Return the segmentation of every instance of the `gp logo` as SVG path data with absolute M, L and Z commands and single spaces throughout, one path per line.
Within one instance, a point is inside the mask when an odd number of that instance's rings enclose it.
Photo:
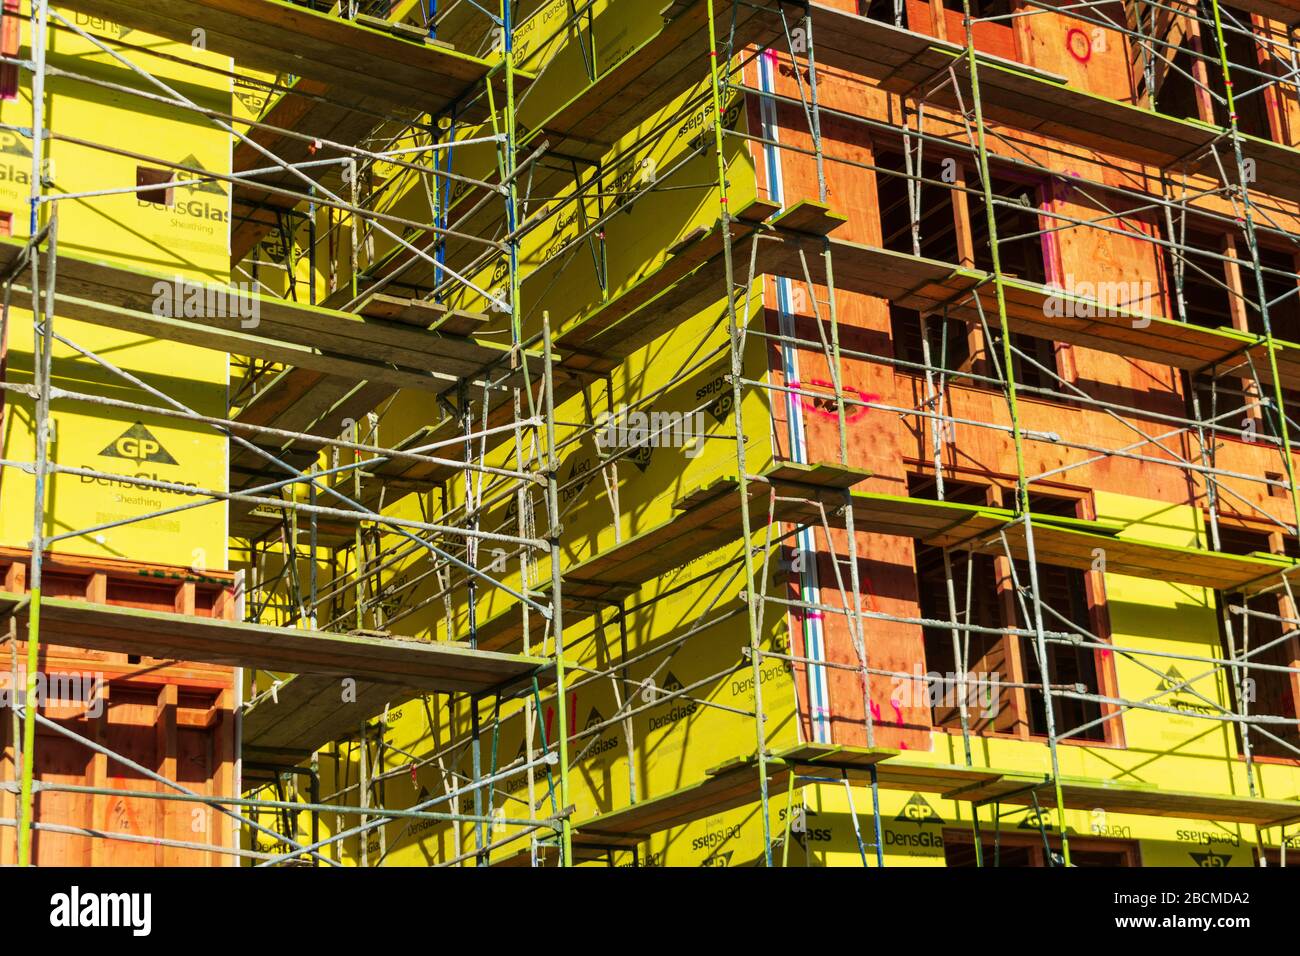
M 138 465 L 147 462 L 158 464 L 177 465 L 176 461 L 153 434 L 138 421 L 100 452 L 100 456 L 126 459 L 134 462 Z

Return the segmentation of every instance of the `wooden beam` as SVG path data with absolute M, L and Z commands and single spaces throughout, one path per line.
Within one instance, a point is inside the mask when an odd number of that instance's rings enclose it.
M 547 664 L 544 659 L 474 650 L 463 644 L 425 641 L 397 637 L 385 638 L 283 628 L 50 598 L 41 599 L 42 639 L 50 644 L 147 656 L 155 659 L 192 661 L 281 672 L 327 675 L 337 679 L 351 678 L 439 692 L 481 692 L 534 675 Z M 12 610 L 21 599 L 20 595 L 0 594 L 0 617 Z M 29 611 L 26 607 L 19 613 L 20 637 Z

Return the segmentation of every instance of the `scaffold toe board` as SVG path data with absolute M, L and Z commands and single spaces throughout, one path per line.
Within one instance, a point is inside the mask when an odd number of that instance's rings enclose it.
M 509 358 L 510 349 L 453 335 L 444 335 L 383 317 L 386 307 L 379 301 L 363 308 L 375 309 L 380 317 L 321 308 L 213 283 L 197 282 L 83 257 L 60 254 L 55 275 L 55 291 L 62 315 L 207 348 L 308 367 L 336 374 L 375 379 L 399 386 L 447 389 L 461 377 L 470 377 Z M 11 271 L 24 252 L 25 244 L 14 239 L 0 240 L 0 272 Z M 526 355 L 540 374 L 535 352 Z M 15 278 L 15 286 L 24 287 L 25 273 Z
M 1100 808 L 1113 813 L 1242 823 L 1265 827 L 1300 821 L 1300 799 L 1276 799 L 1183 791 L 1142 783 L 1063 776 L 1060 782 L 1064 807 L 1075 809 Z M 1032 807 L 1036 794 L 1040 805 L 1054 800 L 1054 785 L 1050 776 L 1001 770 L 995 780 L 970 784 L 944 794 L 949 799 Z
M 436 114 L 489 74 L 490 63 L 456 51 L 439 42 L 422 42 L 281 0 L 70 0 L 59 5 L 187 44 L 195 41 L 194 30 L 202 30 L 205 49 L 233 57 L 242 66 L 325 81 L 400 105 L 408 105 L 418 95 L 422 109 Z
M 682 91 L 684 79 L 692 74 L 692 66 L 708 53 L 707 3 L 703 0 L 675 0 L 660 12 L 665 21 L 664 28 L 613 63 L 602 67 L 598 76 L 522 139 L 524 144 L 540 141 L 543 136 L 553 140 L 552 152 L 589 161 L 599 161 L 619 137 L 669 104 Z M 748 6 L 737 9 L 734 23 L 729 19 L 729 27 L 735 29 L 738 47 L 766 32 L 766 12 Z
M 886 748 L 867 748 L 858 746 L 817 743 L 804 743 L 773 752 L 772 759 L 785 764 L 801 777 L 813 777 L 848 774 L 851 780 L 868 775 L 871 769 L 899 755 L 900 751 Z
M 1123 303 L 1103 302 L 1063 289 L 1004 277 L 1002 284 L 1007 321 L 1010 331 L 1191 371 L 1201 371 L 1234 356 L 1255 339 L 1227 329 L 1212 329 L 1128 310 Z M 977 269 L 832 238 L 836 287 L 883 298 L 905 308 L 970 321 L 999 316 L 998 302 L 992 274 Z M 797 251 L 775 243 L 761 244 L 758 264 L 765 273 L 802 279 L 802 266 Z M 824 270 L 819 259 L 807 259 L 813 282 L 824 281 Z
M 1249 13 L 1257 14 L 1271 20 L 1290 26 L 1300 23 L 1300 0 L 1233 0 L 1233 8 Z
M 461 644 L 363 636 L 302 630 L 42 597 L 39 618 L 42 641 L 65 646 L 145 656 L 162 660 L 184 660 L 280 672 L 328 675 L 441 691 L 480 692 L 531 676 L 547 664 L 543 659 L 473 650 Z M 0 593 L 0 614 L 16 613 L 24 627 L 31 603 L 15 595 Z
M 767 763 L 768 791 L 784 789 L 792 773 L 799 788 L 823 778 L 864 782 L 874 766 L 881 789 L 935 793 L 955 801 L 1032 806 L 1035 792 L 1052 790 L 1051 778 L 993 768 L 927 763 L 900 757 L 897 752 L 847 746 L 805 744 L 773 754 Z M 753 756 L 734 760 L 709 771 L 704 779 L 666 794 L 575 824 L 575 838 L 589 845 L 622 848 L 632 847 L 655 833 L 685 825 L 717 812 L 753 803 L 759 799 L 758 762 Z M 1179 791 L 1113 781 L 1062 778 L 1066 806 L 1077 809 L 1101 808 L 1109 812 L 1273 826 L 1293 822 L 1300 817 L 1300 801 L 1244 798 Z M 1051 798 L 1039 793 L 1040 805 Z
M 600 815 L 575 825 L 575 839 L 587 844 L 614 847 L 632 847 L 654 833 L 693 822 L 707 816 L 754 802 L 758 796 L 757 762 L 751 757 L 736 759 L 713 769 L 701 780 L 661 796 L 646 800 L 623 809 Z M 777 762 L 767 764 L 770 788 L 777 789 L 784 787 L 788 768 Z
M 1034 517 L 1034 543 L 1040 561 L 1067 567 L 1093 569 L 1099 549 L 1104 553 L 1108 571 L 1210 588 L 1235 589 L 1262 582 L 1293 566 L 1289 560 L 1269 555 L 1243 556 L 1122 538 L 1115 523 L 1046 516 Z M 570 568 L 570 580 L 584 587 L 631 587 L 649 580 L 735 539 L 741 534 L 741 517 L 734 501 L 736 479 L 723 478 L 678 500 L 678 516 Z M 913 537 L 941 547 L 968 547 L 993 554 L 1004 550 L 1003 537 L 1014 558 L 1027 556 L 1024 525 L 1008 510 L 859 491 L 850 492 L 856 531 Z M 844 499 L 817 491 L 801 491 L 772 481 L 774 519 L 790 523 L 844 525 L 838 510 Z M 750 482 L 751 512 L 756 518 L 768 512 L 761 481 Z
M 1167 545 L 1121 537 L 1116 523 L 1038 515 L 1033 517 L 1034 548 L 1039 562 L 1090 571 L 1103 556 L 1107 572 L 1223 590 L 1246 588 L 1255 584 L 1276 583 L 1278 574 L 1295 566 L 1288 559 L 1272 555 L 1241 556 L 1196 548 Z M 912 537 L 936 546 L 999 553 L 1007 550 L 1019 560 L 1029 556 L 1024 525 L 1010 510 L 957 503 L 862 492 L 852 492 L 856 530 Z
M 1009 127 L 1147 165 L 1216 175 L 1215 163 L 1208 153 L 1214 147 L 1229 148 L 1226 130 L 1202 122 L 1169 116 L 1071 88 L 1065 77 L 982 52 L 978 55 L 980 91 L 985 116 Z M 814 3 L 814 12 L 823 24 L 818 42 L 818 63 L 854 71 L 876 79 L 886 89 L 954 109 L 966 109 L 972 102 L 965 49 L 958 44 Z M 1295 149 L 1244 134 L 1241 139 L 1245 157 L 1257 165 L 1257 181 L 1268 183 L 1271 196 L 1300 201 L 1300 166 Z M 961 96 L 955 94 L 953 79 L 960 86 Z

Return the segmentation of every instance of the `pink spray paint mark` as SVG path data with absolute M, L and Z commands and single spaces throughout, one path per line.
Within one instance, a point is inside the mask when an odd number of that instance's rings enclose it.
M 1092 41 L 1088 34 L 1076 27 L 1069 30 L 1066 35 L 1066 49 L 1075 60 L 1086 65 L 1092 57 Z M 1082 49 L 1075 45 L 1077 40 L 1082 40 Z
M 800 395 L 800 403 L 806 411 L 830 418 L 837 418 L 838 414 L 833 395 L 822 398 Z M 861 405 L 847 409 L 845 415 L 845 424 L 851 424 L 857 422 L 872 410 L 868 407 Z M 865 392 L 852 386 L 843 386 L 844 391 L 851 394 L 862 402 L 875 402 L 880 400 L 881 395 Z M 834 390 L 834 382 L 818 379 L 813 379 L 801 384 L 796 381 L 789 383 L 790 387 L 797 390 L 805 386 Z

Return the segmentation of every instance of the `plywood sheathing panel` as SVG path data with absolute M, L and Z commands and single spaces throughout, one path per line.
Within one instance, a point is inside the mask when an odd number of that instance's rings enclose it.
M 1214 330 L 1110 307 L 1058 289 L 1012 279 L 1003 280 L 1009 326 L 1012 331 L 1192 371 L 1244 364 L 1243 352 L 1262 353 L 1259 339 L 1227 329 Z M 721 232 L 717 227 L 687 236 L 666 263 L 608 303 L 574 323 L 558 339 L 567 368 L 605 372 L 643 344 L 720 297 L 725 290 Z M 906 308 L 971 320 L 998 316 L 996 294 L 990 273 L 843 240 L 830 236 L 837 290 L 884 298 Z M 820 238 L 786 228 L 790 212 L 763 223 L 762 239 L 746 222 L 733 223 L 735 281 L 743 281 L 750 262 L 749 243 L 758 242 L 756 272 L 803 281 L 805 262 L 814 283 L 825 283 Z M 1300 381 L 1300 347 L 1283 343 L 1278 366 Z M 748 211 L 757 218 L 768 208 L 759 202 Z
M 805 344 L 791 352 L 775 340 L 768 341 L 768 379 L 774 388 L 798 388 L 798 394 L 772 391 L 769 398 L 777 456 L 813 461 L 839 461 L 842 451 L 849 463 L 873 473 L 858 489 L 906 494 L 902 420 L 893 413 L 852 403 L 878 400 L 893 405 L 894 371 L 890 364 L 841 356 L 836 367 L 822 343 L 832 339 L 830 294 L 823 276 L 826 262 L 814 244 L 802 242 L 788 254 L 788 274 L 764 276 L 765 323 L 768 334 L 791 333 Z M 837 162 L 819 163 L 799 100 L 800 90 L 792 68 L 783 63 L 774 71 L 777 88 L 791 99 L 774 107 L 783 148 L 765 162 L 756 161 L 760 196 L 770 194 L 769 163 L 779 162 L 781 195 L 790 212 L 780 218 L 782 231 L 832 237 L 831 250 L 840 242 L 879 245 L 880 227 L 869 137 L 863 125 L 828 114 L 821 127 L 823 145 L 832 141 Z M 786 598 L 797 604 L 788 612 L 792 654 L 804 658 L 811 652 L 806 639 L 816 632 L 820 657 L 832 664 L 815 675 L 828 691 L 819 719 L 829 723 L 829 741 L 865 745 L 867 720 L 873 721 L 875 745 L 925 751 L 931 747 L 929 706 L 921 698 L 897 694 L 897 681 L 884 674 L 863 675 L 859 644 L 850 615 L 833 611 L 804 611 L 796 605 L 809 598 L 804 576 L 791 573 L 785 580 Z M 907 538 L 858 532 L 856 539 L 858 591 L 855 601 L 846 562 L 850 551 L 847 532 L 835 523 L 827 530 L 814 530 L 819 604 L 851 612 L 856 605 L 871 614 L 914 618 L 917 597 L 913 541 Z M 847 289 L 835 283 L 835 336 L 844 351 L 887 356 L 892 348 L 888 303 Z M 874 616 L 869 626 L 871 667 L 908 674 L 925 655 L 920 627 Z M 853 113 L 883 106 L 860 101 L 880 93 L 837 74 L 827 77 L 819 68 L 819 99 L 839 94 Z M 826 728 L 815 727 L 809 703 L 814 694 L 799 693 L 804 739 L 816 739 Z M 793 663 L 795 686 L 811 687 L 806 664 Z M 833 386 L 838 381 L 846 401 L 842 435 Z M 761 260 L 771 255 L 767 247 L 785 243 L 757 239 Z M 833 212 L 817 198 L 824 194 L 834 202 Z M 746 247 L 738 255 L 747 263 Z
M 227 667 L 191 661 L 171 663 L 148 657 L 55 643 L 58 629 L 43 633 L 40 668 L 43 673 L 85 679 L 94 674 L 99 708 L 88 707 L 89 700 L 47 700 L 42 708 L 46 717 L 83 736 L 115 749 L 172 779 L 182 779 L 197 792 L 210 795 L 231 793 L 235 758 L 234 673 Z M 234 612 L 237 575 L 136 561 L 49 554 L 44 556 L 44 600 L 114 611 L 123 608 L 175 608 L 211 621 L 228 619 Z M 152 798 L 42 793 L 35 802 L 36 822 L 183 840 L 192 840 L 192 809 L 183 804 L 162 804 Z M 218 853 L 106 840 L 38 830 L 33 837 L 34 858 L 44 865 L 231 865 L 235 859 Z M 162 792 L 162 784 L 118 776 L 106 757 L 46 728 L 40 728 L 35 771 L 37 781 Z M 7 633 L 10 610 L 28 596 L 31 551 L 0 547 L 1 626 Z M 0 731 L 0 768 L 14 780 L 14 741 L 7 723 Z M 0 832 L 0 858 L 13 859 L 14 830 Z M 205 842 L 228 847 L 232 836 L 230 828 L 217 828 Z M 5 794 L 0 801 L 12 810 L 13 796 Z M 17 635 L 25 636 L 20 617 Z
M 1212 145 L 1227 150 L 1226 131 L 1203 123 L 1164 116 L 1069 87 L 1064 77 L 981 53 L 980 86 L 985 118 L 1024 131 L 1147 165 L 1214 174 L 1214 161 L 1205 154 Z M 962 46 L 814 3 L 813 16 L 818 24 L 817 63 L 875 79 L 887 90 L 950 108 L 961 108 L 950 80 L 955 75 L 967 107 L 972 101 Z M 1300 155 L 1292 148 L 1242 135 L 1243 155 L 1256 163 L 1257 181 L 1269 183 L 1269 193 L 1280 198 L 1300 201 Z M 1231 153 L 1225 153 L 1224 162 L 1231 165 Z

